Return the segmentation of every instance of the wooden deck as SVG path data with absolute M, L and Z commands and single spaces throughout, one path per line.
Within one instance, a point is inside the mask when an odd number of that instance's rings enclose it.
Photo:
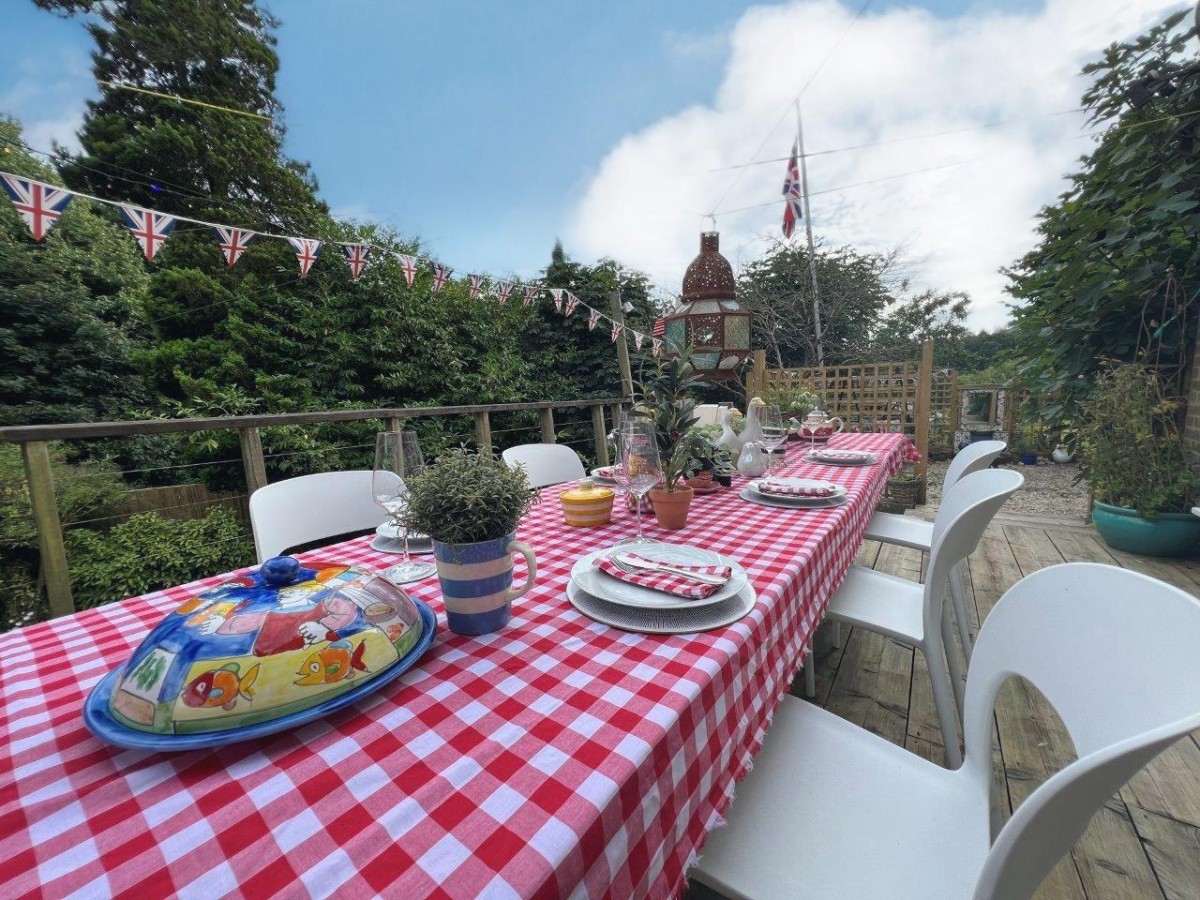
M 1081 841 L 1053 872 L 1035 896 L 1041 900 L 1112 900 L 1130 898 L 1200 899 L 1200 731 L 1167 750 L 1137 776 L 1095 816 Z M 922 657 L 899 643 L 862 630 L 843 628 L 843 647 L 818 646 L 817 702 L 843 717 L 940 764 L 944 764 L 941 734 Z M 1167 563 L 1110 551 L 1089 527 L 1072 521 L 999 516 L 970 561 L 970 590 L 977 619 L 983 619 L 1008 586 L 1037 569 L 1064 562 L 1094 561 L 1138 570 L 1200 596 L 1200 558 Z M 996 707 L 994 803 L 1004 819 L 1044 780 L 1074 758 L 1073 747 L 1054 710 L 1028 682 L 1012 681 L 1003 690 Z M 868 541 L 860 551 L 858 562 L 897 576 L 919 580 L 922 576 L 922 554 Z M 1112 678 L 1120 679 L 1122 659 L 1119 649 L 1114 653 Z M 697 886 L 688 895 L 698 899 L 716 896 Z M 803 697 L 803 677 L 792 688 Z M 920 513 L 932 519 L 932 509 Z

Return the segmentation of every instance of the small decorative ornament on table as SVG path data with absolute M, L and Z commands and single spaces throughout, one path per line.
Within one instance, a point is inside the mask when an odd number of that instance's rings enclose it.
M 432 610 L 377 573 L 358 567 L 326 562 L 303 568 L 292 556 L 269 559 L 258 569 L 205 591 L 167 615 L 146 638 L 125 665 L 108 674 L 93 690 L 84 707 L 85 724 L 102 740 L 124 747 L 160 750 L 187 750 L 235 742 L 292 728 L 340 708 L 404 673 L 432 643 L 437 624 Z

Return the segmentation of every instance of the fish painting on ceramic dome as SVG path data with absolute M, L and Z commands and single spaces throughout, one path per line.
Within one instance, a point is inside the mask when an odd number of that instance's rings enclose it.
M 248 574 L 236 576 L 183 602 L 151 632 L 123 669 L 107 705 L 110 713 L 121 725 L 144 732 L 176 735 L 229 730 L 280 718 L 319 705 L 367 682 L 390 668 L 420 641 L 424 627 L 418 607 L 401 588 L 369 569 L 333 563 L 302 567 L 291 557 L 279 557 Z

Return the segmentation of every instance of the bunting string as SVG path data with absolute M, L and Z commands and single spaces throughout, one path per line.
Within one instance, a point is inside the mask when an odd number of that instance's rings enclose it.
M 0 171 L 0 187 L 10 199 L 35 241 L 42 241 L 75 197 L 116 208 L 148 260 L 152 261 L 181 221 L 211 230 L 229 267 L 236 265 L 251 242 L 260 238 L 286 241 L 294 250 L 302 279 L 307 276 L 325 243 L 319 239 L 270 233 L 161 212 L 94 196 Z M 568 318 L 582 305 L 588 312 L 587 325 L 591 332 L 602 320 L 610 323 L 610 338 L 613 343 L 623 334 L 631 336 L 638 350 L 648 336 L 629 328 L 585 303 L 569 290 L 532 283 L 498 281 L 489 292 L 486 276 L 472 273 L 467 275 L 469 297 L 474 300 L 488 292 L 495 297 L 498 306 L 503 307 L 515 289 L 523 290 L 523 307 L 531 306 L 542 291 L 549 291 L 557 312 Z M 371 259 L 394 258 L 403 272 L 407 286 L 412 290 L 423 267 L 432 276 L 431 294 L 439 294 L 453 274 L 453 268 L 429 258 L 400 252 L 368 243 L 335 242 L 346 261 L 353 281 L 357 282 Z M 660 354 L 664 341 L 654 336 L 650 342 L 655 356 Z

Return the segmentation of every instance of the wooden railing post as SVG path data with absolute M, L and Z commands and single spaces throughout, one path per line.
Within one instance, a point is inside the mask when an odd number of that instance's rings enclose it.
M 753 354 L 753 361 L 751 375 L 747 384 L 747 404 L 752 397 L 757 396 L 761 397 L 765 393 L 766 387 L 766 350 L 755 350 Z
M 951 370 L 950 375 L 950 408 L 949 406 L 951 444 L 950 451 L 953 453 L 957 451 L 955 444 L 957 432 L 961 425 L 961 398 L 959 392 L 958 375 L 956 370 Z
M 47 589 L 50 616 L 57 617 L 74 613 L 73 601 L 50 461 L 49 443 L 41 441 L 32 441 L 21 445 L 32 513 L 38 536 L 41 568 Z
M 265 468 L 265 462 L 259 429 L 255 427 L 238 428 L 248 497 L 268 483 Z
M 934 343 L 931 339 L 923 342 L 922 355 L 918 371 L 917 392 L 915 407 L 915 440 L 916 446 L 921 455 L 921 461 L 917 463 L 917 474 L 920 479 L 917 502 L 923 505 L 926 501 L 926 482 L 928 467 L 929 436 Z
M 541 442 L 551 444 L 556 443 L 556 436 L 553 412 L 552 408 L 548 407 L 540 410 L 541 430 Z
M 399 432 L 404 430 L 404 418 L 397 416 L 391 416 L 386 419 L 386 427 L 389 432 Z
M 477 448 L 481 453 L 486 451 L 489 456 L 493 452 L 489 413 L 485 411 L 474 413 L 475 433 Z
M 610 466 L 610 461 L 604 415 L 603 405 L 597 404 L 591 408 L 592 421 L 597 462 L 598 466 Z

